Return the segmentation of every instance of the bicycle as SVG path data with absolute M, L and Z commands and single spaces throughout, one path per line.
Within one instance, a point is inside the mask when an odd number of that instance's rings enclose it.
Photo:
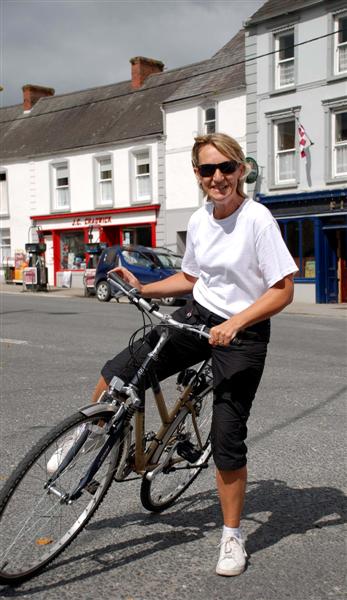
M 30 450 L 11 475 L 0 492 L 0 583 L 17 584 L 39 573 L 70 545 L 87 524 L 102 502 L 112 483 L 128 480 L 131 474 L 141 478 L 140 500 L 146 510 L 159 512 L 171 506 L 207 465 L 211 454 L 210 425 L 212 409 L 212 377 L 210 359 L 205 360 L 195 369 L 189 368 L 178 374 L 177 382 L 180 392 L 174 406 L 169 410 L 153 366 L 172 328 L 209 338 L 209 330 L 204 326 L 193 326 L 177 322 L 168 314 L 162 314 L 156 304 L 141 297 L 138 291 L 114 273 L 109 273 L 109 282 L 141 311 L 143 319 L 141 330 L 146 331 L 146 318 L 153 316 L 159 320 L 161 333 L 157 344 L 139 367 L 132 381 L 127 383 L 115 376 L 98 403 L 86 406 L 54 427 Z M 143 383 L 145 376 L 149 378 L 161 424 L 157 432 L 145 431 L 145 391 Z M 64 448 L 64 442 L 73 439 L 73 444 L 64 456 L 61 450 L 61 462 L 52 473 L 48 472 L 47 465 L 53 454 Z

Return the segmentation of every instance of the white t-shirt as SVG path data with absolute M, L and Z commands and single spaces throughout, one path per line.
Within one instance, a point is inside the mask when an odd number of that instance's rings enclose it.
M 238 209 L 227 218 L 218 220 L 213 217 L 213 204 L 208 202 L 193 214 L 188 225 L 186 249 L 182 265 L 183 272 L 198 278 L 193 289 L 193 296 L 197 302 L 218 315 L 227 318 L 243 310 L 255 302 L 269 288 L 286 276 L 297 271 L 297 267 L 286 246 L 277 223 L 267 208 L 247 197 Z

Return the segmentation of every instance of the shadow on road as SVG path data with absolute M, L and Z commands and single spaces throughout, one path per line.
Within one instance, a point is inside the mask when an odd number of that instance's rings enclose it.
M 122 533 L 122 540 L 97 549 L 84 552 L 68 558 L 60 558 L 45 572 L 51 577 L 57 577 L 56 581 L 49 583 L 46 576 L 44 585 L 28 582 L 21 588 L 6 588 L 0 593 L 2 597 L 23 597 L 37 593 L 47 591 L 101 575 L 176 546 L 185 545 L 204 537 L 210 531 L 221 527 L 221 521 L 218 497 L 214 490 L 186 497 L 176 504 L 169 512 L 158 515 L 138 512 L 93 522 L 87 529 L 90 536 L 94 531 L 99 541 L 103 529 L 114 529 L 116 537 L 117 531 Z M 340 490 L 329 487 L 291 488 L 283 481 L 270 480 L 266 481 L 250 481 L 248 489 L 243 519 L 260 524 L 248 537 L 246 545 L 249 554 L 254 554 L 276 544 L 284 538 L 292 534 L 303 534 L 314 528 L 321 528 L 344 523 L 346 511 L 346 498 Z M 124 537 L 124 531 L 131 526 L 143 528 L 135 537 Z M 69 565 L 69 577 L 64 570 L 63 580 L 60 579 L 59 570 Z M 161 531 L 151 531 L 151 526 L 160 525 Z

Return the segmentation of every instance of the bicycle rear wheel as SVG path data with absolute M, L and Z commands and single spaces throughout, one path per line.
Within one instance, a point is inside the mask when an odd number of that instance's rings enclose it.
M 88 417 L 81 413 L 76 413 L 59 424 L 37 443 L 21 462 L 5 484 L 0 493 L 0 583 L 15 584 L 29 578 L 40 571 L 60 554 L 82 530 L 99 506 L 111 485 L 119 454 L 120 441 L 116 443 L 95 475 L 93 480 L 80 496 L 70 502 L 68 497 L 76 488 L 105 441 L 107 436 L 99 426 L 101 418 L 105 424 L 113 417 L 113 412 L 101 412 Z M 51 485 L 47 484 L 66 455 L 68 446 L 77 447 L 82 434 L 87 439 L 79 450 L 57 478 Z
M 141 501 L 145 509 L 154 512 L 160 512 L 170 506 L 191 484 L 203 469 L 211 455 L 210 438 L 210 432 L 212 411 L 213 391 L 210 386 L 202 394 L 191 399 L 193 410 L 196 416 L 197 432 L 194 426 L 194 420 L 191 412 L 185 407 L 181 409 L 176 418 L 155 454 L 155 462 L 158 462 L 158 467 L 143 477 L 141 488 Z

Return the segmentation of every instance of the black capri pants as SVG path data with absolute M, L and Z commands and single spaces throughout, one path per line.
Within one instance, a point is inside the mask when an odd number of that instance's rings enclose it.
M 266 320 L 237 333 L 242 343 L 225 347 L 211 346 L 205 338 L 199 339 L 196 335 L 173 330 L 156 363 L 155 367 L 158 378 L 162 380 L 212 356 L 212 366 L 214 395 L 211 434 L 212 449 L 215 465 L 220 470 L 236 470 L 247 464 L 247 447 L 245 443 L 247 436 L 247 422 L 252 404 L 263 372 L 270 333 L 270 321 Z M 136 363 L 127 348 L 105 364 L 101 373 L 107 383 L 116 375 L 126 382 L 130 381 L 137 371 L 136 365 L 141 363 L 158 341 L 160 333 L 157 326 L 142 340 L 136 341 L 133 350 L 136 354 Z M 180 322 L 184 322 L 194 325 L 203 324 L 210 328 L 223 322 L 225 319 L 211 312 L 193 300 L 173 313 L 173 318 Z

